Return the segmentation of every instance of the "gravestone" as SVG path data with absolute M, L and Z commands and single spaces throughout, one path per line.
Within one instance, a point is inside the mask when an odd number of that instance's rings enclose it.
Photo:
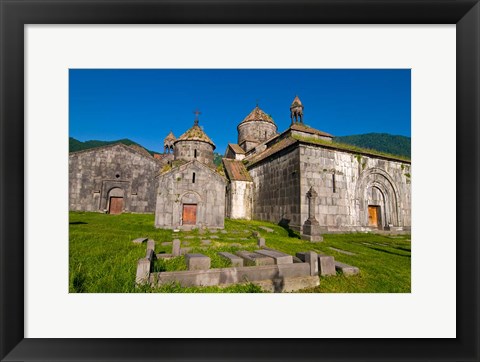
M 147 242 L 147 250 L 154 250 L 155 248 L 155 241 L 151 239 L 148 239 Z
M 185 260 L 187 265 L 187 269 L 190 270 L 206 270 L 210 269 L 211 262 L 210 258 L 202 254 L 186 254 L 185 256 Z
M 174 239 L 172 243 L 172 255 L 175 256 L 179 256 L 180 254 L 180 240 L 178 239 Z
M 269 257 L 274 259 L 275 263 L 275 264 L 279 265 L 284 264 L 289 264 L 293 263 L 293 257 L 290 255 L 274 250 L 267 250 L 263 249 L 265 250 L 256 250 L 255 253 Z
M 257 239 L 257 243 L 258 247 L 264 247 L 266 242 L 265 243 L 265 238 L 260 237 Z
M 218 255 L 229 260 L 231 263 L 232 267 L 243 267 L 243 259 L 240 257 L 236 255 L 232 254 L 228 252 L 219 252 Z
M 136 244 L 140 244 L 148 240 L 148 238 L 138 238 L 131 241 Z
M 319 261 L 319 265 L 320 275 L 324 276 L 331 275 L 336 275 L 335 261 L 333 256 L 323 255 L 319 255 L 318 257 Z
M 318 260 L 318 256 L 316 252 L 310 251 L 305 253 L 305 262 L 309 264 L 310 264 L 310 274 L 311 276 L 318 275 L 319 271 Z
M 275 263 L 274 259 L 270 257 L 256 253 L 245 251 L 238 251 L 235 253 L 243 259 L 244 259 L 244 265 L 247 266 L 253 266 L 270 265 L 274 265 Z
M 335 262 L 335 267 L 336 269 L 341 271 L 345 276 L 355 275 L 359 273 L 359 268 L 357 267 L 352 266 L 336 261 Z

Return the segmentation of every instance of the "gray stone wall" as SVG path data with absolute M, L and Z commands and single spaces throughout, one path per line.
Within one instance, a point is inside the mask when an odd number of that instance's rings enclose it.
M 246 151 L 247 151 L 256 145 L 263 142 L 272 137 L 276 134 L 277 127 L 272 123 L 260 121 L 250 121 L 239 125 L 237 128 L 238 130 L 238 144 Z
M 306 195 L 312 185 L 318 194 L 315 207 L 315 215 L 323 232 L 348 231 L 362 231 L 371 230 L 368 219 L 368 206 L 379 206 L 379 229 L 409 230 L 411 226 L 411 165 L 406 162 L 389 160 L 355 154 L 344 151 L 323 148 L 315 145 L 300 144 L 289 149 L 282 151 L 270 158 L 250 167 L 249 171 L 255 184 L 253 202 L 253 218 L 278 223 L 287 221 L 292 229 L 301 231 L 304 223 L 308 218 L 308 199 Z
M 300 156 L 298 148 L 292 148 L 279 152 L 274 158 L 268 159 L 268 162 L 261 162 L 254 165 L 248 169 L 255 184 L 253 202 L 253 218 L 256 219 L 270 221 L 276 223 L 287 223 L 292 228 L 298 230 L 301 226 L 300 203 Z
M 101 211 L 108 210 L 109 196 L 123 196 L 123 212 L 150 213 L 155 211 L 155 195 L 154 180 L 160 164 L 152 157 L 146 156 L 123 145 L 115 145 L 71 153 L 69 157 L 69 209 L 76 211 Z
M 175 142 L 174 152 L 174 156 L 176 160 L 181 159 L 188 161 L 196 160 L 197 161 L 206 164 L 213 165 L 213 153 L 214 149 L 212 145 L 206 142 L 200 141 L 196 141 L 189 140 L 185 141 L 179 141 Z
M 234 180 L 229 183 L 227 187 L 226 208 L 226 217 L 233 219 L 242 219 L 251 220 L 252 216 L 252 204 L 254 187 L 253 182 L 249 181 L 236 181 Z
M 164 174 L 157 177 L 157 184 L 155 220 L 155 226 L 159 228 L 175 228 L 183 225 L 182 215 L 184 204 L 196 204 L 196 225 L 200 226 L 224 228 L 225 207 L 226 180 L 215 171 L 197 161 L 193 161 L 179 167 L 175 168 Z M 195 173 L 195 182 L 193 182 L 194 178 Z
M 409 163 L 382 159 L 336 150 L 302 144 L 299 148 L 301 173 L 301 221 L 302 225 L 308 217 L 308 201 L 306 194 L 312 185 L 318 194 L 316 201 L 316 217 L 323 231 L 358 231 L 369 230 L 368 213 L 368 205 L 380 206 L 380 229 L 388 228 L 409 230 L 411 226 L 411 167 Z

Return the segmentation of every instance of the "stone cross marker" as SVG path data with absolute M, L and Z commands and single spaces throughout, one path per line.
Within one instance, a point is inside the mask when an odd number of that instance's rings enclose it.
M 303 230 L 302 239 L 308 240 L 312 242 L 316 242 L 323 241 L 323 237 L 320 234 L 320 227 L 318 222 L 315 217 L 315 211 L 316 199 L 318 194 L 312 186 L 306 195 L 308 199 L 308 207 L 309 217 L 305 222 L 303 226 Z

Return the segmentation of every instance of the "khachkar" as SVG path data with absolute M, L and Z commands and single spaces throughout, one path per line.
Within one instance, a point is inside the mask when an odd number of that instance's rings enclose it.
M 315 201 L 317 197 L 317 193 L 312 186 L 306 195 L 308 199 L 308 210 L 309 208 L 308 218 L 305 222 L 303 226 L 302 239 L 308 240 L 312 242 L 319 242 L 324 240 L 320 233 L 320 227 L 318 222 L 315 217 Z

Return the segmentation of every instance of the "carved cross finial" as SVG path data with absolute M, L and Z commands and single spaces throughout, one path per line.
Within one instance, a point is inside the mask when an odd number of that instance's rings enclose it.
M 193 113 L 195 114 L 195 118 L 194 123 L 196 125 L 198 125 L 199 120 L 199 116 L 201 113 L 197 108 Z

